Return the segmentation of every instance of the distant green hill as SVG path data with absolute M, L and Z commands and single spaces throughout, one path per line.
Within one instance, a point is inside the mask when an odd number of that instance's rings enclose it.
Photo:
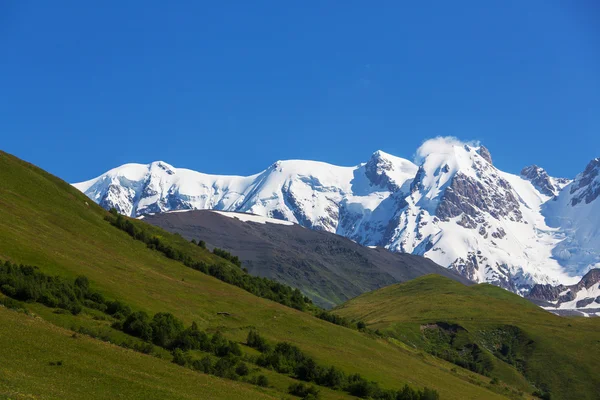
M 91 289 L 107 299 L 120 300 L 136 311 L 146 311 L 150 316 L 159 312 L 171 313 L 188 327 L 194 321 L 200 329 L 212 334 L 219 331 L 227 338 L 241 343 L 244 356 L 251 367 L 251 377 L 262 375 L 268 378 L 268 389 L 249 383 L 213 377 L 172 364 L 173 357 L 165 349 L 153 348 L 151 356 L 125 350 L 88 337 L 88 333 L 102 340 L 144 348 L 142 340 L 129 338 L 121 330 L 110 328 L 118 319 L 87 306 L 77 315 L 36 303 L 23 304 L 36 318 L 14 311 L 0 309 L 0 398 L 106 398 L 131 381 L 128 398 L 140 397 L 151 398 L 150 391 L 155 390 L 159 398 L 286 398 L 289 385 L 298 381 L 291 376 L 257 367 L 252 363 L 258 352 L 243 345 L 250 330 L 256 330 L 271 343 L 290 342 L 322 366 L 333 366 L 348 375 L 356 373 L 386 389 L 400 389 L 406 384 L 415 389 L 430 388 L 436 390 L 442 399 L 482 399 L 519 398 L 516 388 L 490 384 L 490 378 L 461 369 L 455 370 L 452 364 L 398 343 L 321 320 L 312 315 L 257 296 L 171 259 L 111 225 L 105 218 L 110 215 L 65 182 L 13 156 L 0 152 L 0 259 L 13 263 L 35 265 L 42 274 L 62 277 L 70 281 L 82 274 L 89 279 Z M 238 269 L 235 265 L 177 236 L 138 221 L 133 222 L 198 262 Z M 320 387 L 322 399 L 349 398 L 348 392 Z M 207 357 L 203 354 L 191 352 L 192 357 Z M 78 338 L 71 338 L 73 330 L 80 332 Z M 64 365 L 49 365 L 63 360 Z
M 405 283 L 392 285 L 360 296 L 347 302 L 333 311 L 340 316 L 365 320 L 370 329 L 377 329 L 409 345 L 422 349 L 475 370 L 479 369 L 490 376 L 526 390 L 525 379 L 536 386 L 540 394 L 553 399 L 599 399 L 600 392 L 600 318 L 570 318 L 560 317 L 547 312 L 518 296 L 494 286 L 485 284 L 468 287 L 437 275 L 429 275 Z

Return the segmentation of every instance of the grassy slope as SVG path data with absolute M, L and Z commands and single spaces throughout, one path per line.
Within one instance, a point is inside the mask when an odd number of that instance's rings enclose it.
M 0 371 L 0 398 L 21 399 L 37 398 L 60 399 L 104 398 L 140 399 L 161 398 L 196 399 L 200 397 L 224 399 L 278 399 L 279 395 L 274 391 L 198 373 L 152 357 L 83 336 L 72 338 L 72 332 L 55 326 L 39 318 L 35 318 L 0 307 Z M 64 361 L 62 366 L 49 366 L 49 362 Z
M 103 220 L 105 211 L 64 182 L 16 158 L 0 152 L 0 257 L 19 262 L 38 265 L 44 272 L 66 276 L 87 275 L 97 289 L 109 297 L 122 299 L 136 308 L 150 312 L 169 311 L 189 323 L 194 320 L 202 328 L 210 330 L 221 329 L 232 338 L 243 340 L 249 327 L 253 326 L 271 340 L 287 340 L 296 344 L 323 364 L 333 364 L 349 372 L 357 372 L 389 388 L 400 388 L 405 382 L 420 387 L 427 386 L 437 389 L 443 399 L 456 399 L 501 398 L 494 393 L 480 386 L 489 380 L 476 376 L 466 377 L 450 372 L 451 364 L 392 345 L 382 340 L 375 340 L 357 332 L 330 324 L 303 313 L 257 297 L 172 261 L 132 239 Z M 216 316 L 219 311 L 231 312 L 231 317 Z M 198 255 L 207 258 L 213 257 L 205 252 Z M 174 241 L 179 239 L 163 233 Z
M 600 319 L 570 318 L 559 317 L 544 311 L 521 297 L 487 284 L 467 287 L 442 277 L 430 275 L 406 283 L 394 285 L 356 297 L 334 311 L 338 314 L 346 317 L 363 319 L 372 329 L 385 329 L 405 341 L 419 342 L 421 324 L 439 322 L 457 323 L 471 332 L 476 332 L 499 325 L 514 325 L 524 330 L 535 343 L 534 351 L 529 360 L 530 377 L 539 382 L 546 382 L 550 387 L 553 398 L 595 399 L 600 391 Z M 519 385 L 518 376 L 509 376 L 512 368 L 501 361 L 497 372 L 507 381 L 512 380 L 514 384 Z

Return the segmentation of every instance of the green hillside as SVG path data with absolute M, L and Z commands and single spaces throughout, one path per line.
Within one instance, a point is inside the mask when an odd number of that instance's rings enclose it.
M 260 391 L 251 386 L 191 371 L 153 357 L 129 350 L 81 335 L 74 338 L 72 332 L 55 326 L 43 320 L 0 308 L 0 345 L 3 350 L 0 354 L 0 398 L 20 399 L 41 398 L 63 399 L 102 398 L 146 399 L 153 398 L 197 399 L 200 395 L 206 398 L 251 399 L 279 399 L 276 390 L 264 389 Z M 59 362 L 63 365 L 50 365 Z
M 342 317 L 363 319 L 371 329 L 380 329 L 385 335 L 398 339 L 407 344 L 430 352 L 472 369 L 481 369 L 490 376 L 526 390 L 527 386 L 525 379 L 536 386 L 540 395 L 555 399 L 597 399 L 600 392 L 600 318 L 564 318 L 544 311 L 521 297 L 491 285 L 485 284 L 467 287 L 445 278 L 433 274 L 406 283 L 394 285 L 356 297 L 333 311 Z
M 256 357 L 257 351 L 243 346 L 249 330 L 256 330 L 271 343 L 290 342 L 322 366 L 333 366 L 348 375 L 357 373 L 387 389 L 399 390 L 406 384 L 415 389 L 430 388 L 438 391 L 441 399 L 489 399 L 515 397 L 516 390 L 490 385 L 489 378 L 460 369 L 456 371 L 452 364 L 391 341 L 326 322 L 309 314 L 254 295 L 168 258 L 113 226 L 105 218 L 110 215 L 66 183 L 6 153 L 0 153 L 0 259 L 14 263 L 35 265 L 43 275 L 60 276 L 71 281 L 82 274 L 89 279 L 91 290 L 99 292 L 107 299 L 123 301 L 136 311 L 143 311 L 151 315 L 161 312 L 172 313 L 188 327 L 194 321 L 200 329 L 212 334 L 218 331 L 230 339 L 241 343 L 244 354 Z M 164 386 L 162 398 L 186 398 L 192 390 L 200 397 L 229 398 L 233 392 L 220 392 L 217 385 L 204 389 L 200 382 L 217 380 L 238 390 L 252 392 L 257 398 L 276 390 L 278 398 L 290 396 L 285 391 L 292 378 L 271 370 L 255 372 L 266 375 L 270 381 L 268 390 L 249 383 L 225 381 L 172 365 L 170 354 L 156 350 L 154 358 L 122 350 L 93 339 L 67 341 L 68 333 L 21 313 L 3 310 L 0 315 L 3 332 L 3 368 L 0 380 L 3 393 L 9 397 L 54 397 L 43 385 L 51 385 L 74 397 L 107 398 L 105 394 L 94 386 L 97 372 L 73 354 L 81 352 L 95 353 L 111 371 L 126 371 L 151 378 L 140 365 L 139 357 L 152 358 L 146 366 L 167 381 L 174 368 L 181 370 L 176 382 Z M 124 333 L 110 327 L 113 317 L 98 315 L 96 310 L 85 308 L 77 317 L 33 302 L 25 305 L 32 313 L 62 328 L 98 332 L 97 336 L 115 343 Z M 164 241 L 205 263 L 227 264 L 231 268 L 238 268 L 181 238 L 147 225 Z M 64 367 L 77 369 L 78 373 L 69 379 L 46 368 L 53 358 L 64 360 Z M 321 388 L 321 398 L 348 398 L 348 393 Z M 49 342 L 61 341 L 55 353 L 47 353 L 54 347 L 38 339 L 47 336 Z M 115 372 L 104 376 L 106 385 L 118 384 Z M 15 359 L 18 355 L 27 359 L 23 364 Z M 18 341 L 7 341 L 7 337 L 19 337 Z M 30 327 L 32 334 L 22 334 Z

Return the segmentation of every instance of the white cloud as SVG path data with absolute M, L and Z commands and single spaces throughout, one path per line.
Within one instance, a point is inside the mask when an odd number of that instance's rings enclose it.
M 414 157 L 414 162 L 418 165 L 430 154 L 434 153 L 439 154 L 447 154 L 453 151 L 453 146 L 461 146 L 468 145 L 472 147 L 480 147 L 480 141 L 462 141 L 455 137 L 449 136 L 443 137 L 438 135 L 438 137 L 424 141 L 420 147 L 418 148 Z

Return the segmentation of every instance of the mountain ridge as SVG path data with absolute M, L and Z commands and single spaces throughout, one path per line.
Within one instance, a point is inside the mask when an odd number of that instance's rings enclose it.
M 437 138 L 427 141 L 419 148 L 414 162 L 377 151 L 365 162 L 352 167 L 342 167 L 315 161 L 292 160 L 276 162 L 260 173 L 245 177 L 210 175 L 173 167 L 163 161 L 146 165 L 130 164 L 116 168 L 94 179 L 73 185 L 105 208 L 115 207 L 119 212 L 133 216 L 182 209 L 209 209 L 250 213 L 294 222 L 306 227 L 338 234 L 366 246 L 381 246 L 393 251 L 422 255 L 477 282 L 489 282 L 523 295 L 536 284 L 574 284 L 591 268 L 600 263 L 600 255 L 578 230 L 576 224 L 591 226 L 599 217 L 576 218 L 572 216 L 593 214 L 600 201 L 596 201 L 595 163 L 586 174 L 572 181 L 551 177 L 538 166 L 526 167 L 519 176 L 495 168 L 490 150 L 477 143 L 464 143 L 452 138 Z M 574 203 L 574 196 L 591 200 Z M 594 238 L 600 238 L 600 232 L 590 230 Z M 587 213 L 582 205 L 592 210 Z

